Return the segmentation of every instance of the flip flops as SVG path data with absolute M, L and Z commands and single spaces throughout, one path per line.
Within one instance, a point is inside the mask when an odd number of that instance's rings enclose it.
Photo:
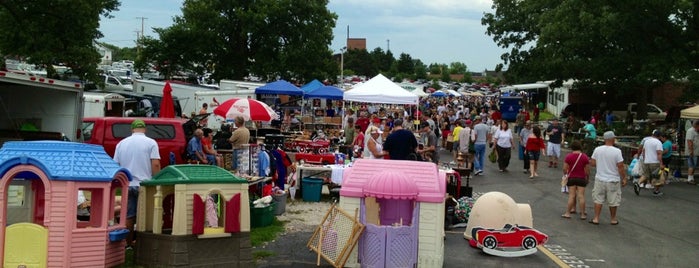
M 586 214 L 587 213 L 581 213 L 580 218 L 580 220 L 586 220 L 587 219 Z
M 588 222 L 595 225 L 599 225 L 599 222 L 595 222 L 592 220 L 591 220 Z
M 561 214 L 561 217 L 567 219 L 571 219 L 571 217 L 572 216 L 568 215 L 563 214 L 562 216 Z
M 619 223 L 618 219 L 616 222 L 612 222 L 609 224 L 614 225 L 618 225 Z

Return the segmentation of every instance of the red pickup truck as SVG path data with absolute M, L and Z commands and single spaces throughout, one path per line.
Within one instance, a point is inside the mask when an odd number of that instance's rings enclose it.
M 185 131 L 192 127 L 188 120 L 177 118 L 155 118 L 145 117 L 141 118 L 129 117 L 88 117 L 83 119 L 82 130 L 82 139 L 85 143 L 102 145 L 107 153 L 113 157 L 117 143 L 126 137 L 131 136 L 131 123 L 136 119 L 142 119 L 146 124 L 146 135 L 154 140 L 158 143 L 161 160 L 161 168 L 170 164 L 170 153 L 173 152 L 176 164 L 182 164 L 186 163 L 183 159 L 186 149 L 187 141 L 193 131 Z M 196 128 L 196 122 L 193 127 Z

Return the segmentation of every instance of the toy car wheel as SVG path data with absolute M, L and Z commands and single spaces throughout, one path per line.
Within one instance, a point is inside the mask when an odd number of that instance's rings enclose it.
M 522 247 L 525 249 L 529 249 L 534 248 L 537 246 L 537 242 L 535 238 L 531 236 L 528 236 L 527 238 L 526 236 L 522 242 Z
M 497 246 L 497 240 L 492 236 L 487 236 L 489 237 L 485 237 L 483 241 L 483 247 L 485 247 L 491 249 L 495 249 Z

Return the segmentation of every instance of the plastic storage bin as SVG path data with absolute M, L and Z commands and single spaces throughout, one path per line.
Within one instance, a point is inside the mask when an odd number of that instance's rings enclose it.
M 271 225 L 275 217 L 275 209 L 276 205 L 273 201 L 269 206 L 261 208 L 257 208 L 250 204 L 250 210 L 251 218 L 250 216 L 251 224 L 251 228 L 263 227 Z
M 272 195 L 272 197 L 276 206 L 274 214 L 278 216 L 284 214 L 286 206 L 287 196 L 286 192 L 283 194 L 276 194 Z
M 321 198 L 322 187 L 323 183 L 323 179 L 314 178 L 310 178 L 306 177 L 307 178 L 302 178 L 302 197 L 304 201 L 311 202 L 319 202 Z

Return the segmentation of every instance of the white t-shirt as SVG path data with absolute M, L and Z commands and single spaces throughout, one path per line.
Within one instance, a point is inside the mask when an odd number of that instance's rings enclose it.
M 604 182 L 619 182 L 621 178 L 617 166 L 618 163 L 623 162 L 623 158 L 621 150 L 613 146 L 603 145 L 594 149 L 592 157 L 596 162 L 596 172 L 595 179 Z
M 510 129 L 506 129 L 508 130 L 498 130 L 495 134 L 494 138 L 497 139 L 497 145 L 503 148 L 509 148 L 513 147 L 511 142 L 513 137 Z
M 651 164 L 653 164 L 660 163 L 660 159 L 658 159 L 657 155 L 657 151 L 663 151 L 662 147 L 662 143 L 656 138 L 653 137 L 646 139 L 644 143 L 643 144 L 644 156 L 643 154 L 644 163 Z
M 124 139 L 118 143 L 115 150 L 114 159 L 120 166 L 126 168 L 130 172 L 133 178 L 129 186 L 139 186 L 141 181 L 149 180 L 152 176 L 152 172 L 151 159 L 160 159 L 159 149 L 156 141 L 148 137 L 143 133 L 133 133 L 132 135 Z

